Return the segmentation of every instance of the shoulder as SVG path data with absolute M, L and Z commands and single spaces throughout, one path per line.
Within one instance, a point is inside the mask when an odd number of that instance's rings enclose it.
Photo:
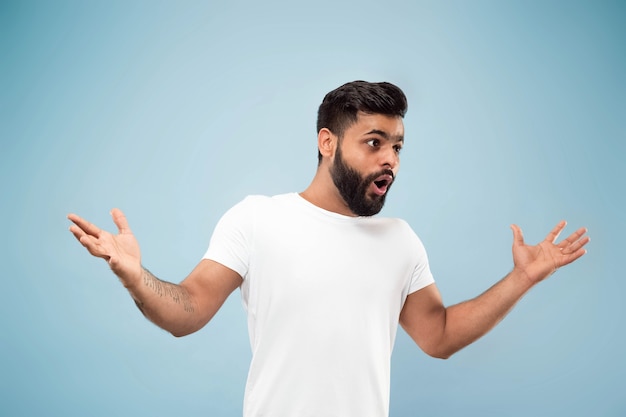
M 235 206 L 260 208 L 267 207 L 273 207 L 290 204 L 294 199 L 295 193 L 291 193 L 287 194 L 283 194 L 271 196 L 261 195 L 248 195 Z
M 406 220 L 399 218 L 378 218 L 377 221 L 380 227 L 382 227 L 390 233 L 393 237 L 393 239 L 401 245 L 406 245 L 414 248 L 416 247 L 423 249 L 424 246 L 421 240 L 410 224 Z
M 262 206 L 270 204 L 274 197 L 263 195 L 248 195 L 241 200 L 233 206 L 230 210 L 238 210 Z
M 415 234 L 408 222 L 400 218 L 384 217 L 373 217 L 367 220 L 371 225 L 375 227 L 379 227 L 390 231 L 394 233 L 409 234 Z
M 279 207 L 288 204 L 291 199 L 292 201 L 292 194 L 284 194 L 273 196 L 259 195 L 248 195 L 233 206 L 227 211 L 226 215 L 243 215 L 248 216 L 253 214 L 256 215 L 269 211 L 274 211 Z
M 280 194 L 271 196 L 263 195 L 257 195 L 255 194 L 246 196 L 240 203 L 253 204 L 262 204 L 277 203 L 294 200 L 296 193 L 286 193 L 284 194 Z

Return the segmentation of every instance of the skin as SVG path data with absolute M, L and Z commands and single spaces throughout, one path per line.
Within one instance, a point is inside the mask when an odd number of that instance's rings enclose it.
M 403 144 L 404 129 L 401 117 L 392 117 L 360 113 L 357 122 L 345 130 L 342 140 L 325 127 L 318 134 L 318 148 L 322 156 L 322 160 L 312 181 L 308 188 L 299 195 L 312 203 L 326 210 L 349 216 L 355 216 L 342 198 L 333 182 L 330 172 L 330 168 L 334 162 L 335 154 L 340 143 L 345 162 L 365 175 L 379 172 L 384 169 L 390 169 L 397 176 L 400 163 L 399 152 Z
M 159 280 L 141 265 L 140 249 L 124 215 L 119 209 L 112 209 L 111 214 L 119 232 L 116 236 L 71 213 L 68 217 L 74 224 L 70 228 L 71 232 L 92 255 L 106 260 L 112 270 L 127 289 L 142 313 L 155 324 L 177 337 L 188 335 L 202 328 L 215 314 L 230 294 L 241 285 L 242 279 L 239 274 L 220 264 L 210 260 L 202 260 L 180 284 L 174 284 Z
M 558 236 L 566 224 L 563 220 L 537 245 L 527 245 L 518 226 L 512 224 L 514 268 L 508 275 L 478 297 L 446 308 L 436 285 L 432 284 L 408 296 L 399 318 L 401 325 L 423 351 L 434 357 L 446 358 L 478 339 L 499 323 L 514 306 L 530 289 L 560 268 L 578 259 L 586 253 L 584 247 L 589 241 L 585 228 L 580 228 L 565 239 L 557 243 Z M 111 215 L 119 231 L 115 235 L 103 230 L 74 214 L 67 216 L 74 224 L 69 229 L 79 242 L 94 256 L 103 258 L 127 289 L 144 315 L 156 324 L 176 336 L 183 336 L 199 330 L 211 319 L 230 294 L 241 285 L 242 279 L 237 273 L 222 265 L 210 260 L 202 260 L 180 284 L 167 283 L 155 277 L 141 265 L 140 248 L 121 210 L 113 209 Z M 397 174 L 400 163 L 399 151 L 403 143 L 404 129 L 401 117 L 359 113 L 357 122 L 348 128 L 340 139 L 327 129 L 321 129 L 318 135 L 318 147 L 323 158 L 311 183 L 300 195 L 310 202 L 326 210 L 349 216 L 355 216 L 342 198 L 333 182 L 330 172 L 337 150 L 340 145 L 344 161 L 365 176 L 388 169 Z M 375 198 L 374 192 L 368 191 L 368 198 Z

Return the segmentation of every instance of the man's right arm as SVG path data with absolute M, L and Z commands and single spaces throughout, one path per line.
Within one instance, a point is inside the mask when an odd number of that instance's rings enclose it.
M 186 279 L 178 285 L 160 280 L 147 270 L 143 268 L 143 276 L 138 289 L 129 290 L 138 307 L 146 317 L 160 327 L 166 330 L 175 336 L 180 337 L 196 332 L 209 322 L 223 304 L 229 295 L 241 284 L 242 280 L 238 273 L 212 260 L 204 259 L 196 267 Z
M 74 223 L 69 229 L 79 242 L 94 256 L 105 259 L 113 271 L 128 290 L 138 307 L 146 317 L 160 327 L 176 336 L 183 336 L 199 330 L 212 318 L 227 298 L 242 282 L 241 276 L 236 272 L 216 262 L 209 260 L 202 260 L 183 282 L 176 284 L 160 280 L 141 265 L 139 246 L 128 225 L 126 218 L 120 210 L 114 209 L 111 214 L 118 229 L 118 234 L 114 235 L 90 223 L 76 215 L 71 214 L 67 217 Z

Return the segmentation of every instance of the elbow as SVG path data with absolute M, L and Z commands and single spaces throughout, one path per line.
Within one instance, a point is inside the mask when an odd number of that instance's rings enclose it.
M 171 335 L 177 338 L 181 338 L 189 335 L 194 333 L 199 330 L 199 327 L 184 326 L 170 329 L 166 329 Z
M 424 349 L 424 352 L 429 356 L 436 359 L 440 359 L 445 360 L 451 357 L 453 353 L 451 353 L 441 350 L 428 350 Z
M 450 358 L 454 354 L 459 350 L 453 348 L 440 345 L 435 346 L 427 347 L 423 348 L 423 350 L 427 355 L 433 358 L 445 360 Z
M 449 359 L 452 355 L 454 353 L 442 352 L 435 352 L 429 353 L 427 352 L 428 355 L 433 358 L 438 359 L 445 360 Z
M 189 320 L 191 321 L 180 322 L 174 325 L 168 326 L 165 330 L 170 333 L 173 337 L 179 338 L 190 335 L 198 331 L 207 323 L 195 320 Z
M 196 329 L 176 329 L 174 330 L 169 330 L 168 332 L 173 336 L 177 338 L 181 338 L 196 332 L 198 330 Z

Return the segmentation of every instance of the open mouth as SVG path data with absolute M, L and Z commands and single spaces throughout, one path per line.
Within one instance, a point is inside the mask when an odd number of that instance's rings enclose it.
M 387 180 L 377 180 L 379 181 L 374 181 L 375 185 L 379 188 L 383 188 L 387 186 L 389 183 L 389 181 Z
M 384 174 L 374 179 L 373 184 L 373 190 L 376 194 L 380 195 L 384 195 L 393 181 L 393 176 L 390 174 Z

